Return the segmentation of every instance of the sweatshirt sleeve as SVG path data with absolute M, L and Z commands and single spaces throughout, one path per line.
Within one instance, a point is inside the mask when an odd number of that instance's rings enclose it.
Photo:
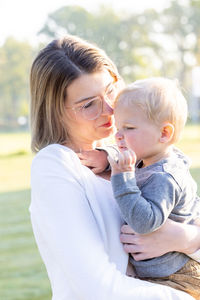
M 155 173 L 149 177 L 143 186 L 141 191 L 137 186 L 134 172 L 126 172 L 118 174 L 111 177 L 112 187 L 113 187 L 114 195 L 121 211 L 123 217 L 127 223 L 131 226 L 134 231 L 138 233 L 143 234 L 149 233 L 157 229 L 166 221 L 168 217 L 175 205 L 178 198 L 178 194 L 180 191 L 179 186 L 175 182 L 172 177 L 168 174 L 160 173 Z
M 34 232 L 36 241 L 42 240 L 45 241 L 46 248 L 45 255 L 51 254 L 54 259 L 51 265 L 57 264 L 61 270 L 68 286 L 69 283 L 78 299 L 87 300 L 119 300 L 146 300 L 148 294 L 148 300 L 187 300 L 192 299 L 189 295 L 164 286 L 156 285 L 136 279 L 130 278 L 120 273 L 116 268 L 115 264 L 111 263 L 105 249 L 95 220 L 85 194 L 81 181 L 81 177 L 71 155 L 68 153 L 63 154 L 57 153 L 48 154 L 44 152 L 35 158 L 32 167 L 32 203 L 30 208 L 32 225 L 38 229 Z

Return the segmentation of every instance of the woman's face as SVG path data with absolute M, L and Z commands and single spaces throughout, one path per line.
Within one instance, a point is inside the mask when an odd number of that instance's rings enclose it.
M 111 103 L 114 99 L 116 95 L 115 88 L 113 85 L 114 79 L 107 70 L 94 73 L 81 75 L 80 77 L 76 79 L 68 86 L 67 91 L 66 109 L 65 112 L 64 119 L 70 139 L 70 141 L 77 151 L 91 149 L 95 142 L 109 136 L 114 133 L 113 112 Z M 100 112 L 96 115 L 92 116 L 88 113 L 93 105 L 95 99 L 102 104 L 102 111 L 100 105 L 98 111 Z

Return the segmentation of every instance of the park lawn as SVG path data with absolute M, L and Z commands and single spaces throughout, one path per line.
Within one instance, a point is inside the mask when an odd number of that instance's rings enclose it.
M 186 126 L 182 137 L 180 141 L 178 142 L 177 147 L 179 147 L 184 153 L 188 155 L 191 160 L 191 166 L 190 170 L 193 177 L 196 181 L 198 186 L 198 195 L 200 195 L 200 125 L 190 125 Z
M 51 298 L 50 286 L 45 269 L 38 252 L 33 236 L 30 222 L 28 209 L 30 202 L 30 168 L 33 155 L 30 150 L 30 135 L 27 133 L 11 134 L 0 134 L 0 227 L 0 236 L 1 240 L 0 247 L 0 299 L 5 300 L 46 300 Z M 182 149 L 192 159 L 191 172 L 198 184 L 198 190 L 200 195 L 200 126 L 186 126 L 182 140 L 176 145 Z
M 25 132 L 22 132 L 18 133 L 0 133 L 0 146 L 1 144 L 0 151 L 0 155 L 7 154 L 12 154 L 17 153 L 21 151 L 26 152 L 30 152 L 30 142 L 31 144 L 30 134 Z
M 26 133 L 11 133 L 9 134 L 0 134 L 0 192 L 7 192 L 19 190 L 26 189 L 30 187 L 30 169 L 31 163 L 33 156 L 30 150 L 30 134 Z
M 45 269 L 38 252 L 33 236 L 29 216 L 28 209 L 30 201 L 30 189 L 25 189 L 25 190 L 6 192 L 0 194 L 0 236 L 1 240 L 0 247 L 0 299 L 5 300 L 47 300 L 51 299 L 51 294 L 50 285 L 46 274 Z
M 28 133 L 18 134 L 0 134 L 0 222 L 0 299 L 5 300 L 47 300 L 51 299 L 51 293 L 49 281 L 47 277 L 45 269 L 38 252 L 33 235 L 30 220 L 28 208 L 30 203 L 30 168 L 33 155 L 30 150 L 30 136 Z

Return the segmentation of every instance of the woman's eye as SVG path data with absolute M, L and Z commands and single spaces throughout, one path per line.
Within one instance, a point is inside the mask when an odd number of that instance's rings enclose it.
M 88 102 L 81 107 L 84 109 L 86 109 L 94 105 L 95 104 L 95 100 Z

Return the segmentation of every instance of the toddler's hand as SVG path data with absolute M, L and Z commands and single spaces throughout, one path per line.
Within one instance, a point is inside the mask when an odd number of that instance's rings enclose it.
M 107 154 L 104 150 L 100 151 L 95 149 L 96 150 L 81 151 L 83 152 L 77 153 L 77 154 L 82 164 L 88 167 L 96 174 L 98 174 L 104 171 L 108 165 Z
M 135 152 L 131 150 L 126 150 L 116 155 L 115 159 L 114 159 L 109 156 L 108 159 L 109 162 L 111 166 L 112 171 L 111 175 L 114 175 L 122 172 L 133 171 L 135 170 L 136 156 Z

